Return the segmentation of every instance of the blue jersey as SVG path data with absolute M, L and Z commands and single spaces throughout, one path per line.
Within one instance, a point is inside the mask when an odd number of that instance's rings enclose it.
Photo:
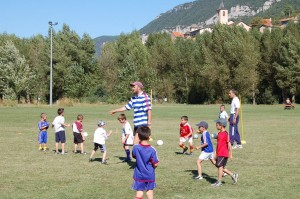
M 213 152 L 213 145 L 211 139 L 210 134 L 207 130 L 205 133 L 204 131 L 201 135 L 201 144 L 207 143 L 208 145 L 206 147 L 202 148 L 202 151 L 209 153 Z
M 144 182 L 155 182 L 155 169 L 152 164 L 155 164 L 159 162 L 157 154 L 155 148 L 150 145 L 146 145 L 138 144 L 133 146 L 132 155 L 136 160 L 136 165 L 134 170 L 133 179 L 137 181 Z
M 138 96 L 133 96 L 126 106 L 125 107 L 127 110 L 134 109 L 134 127 L 144 126 L 148 126 L 148 111 L 152 109 L 151 106 L 151 102 L 149 96 L 144 92 Z
M 38 124 L 39 132 L 43 131 L 47 131 L 48 127 L 49 127 L 49 123 L 45 121 L 40 121 Z M 47 128 L 42 128 L 45 127 Z

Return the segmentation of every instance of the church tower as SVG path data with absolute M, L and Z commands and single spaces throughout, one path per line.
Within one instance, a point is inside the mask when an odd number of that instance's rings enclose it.
M 225 7 L 224 5 L 224 1 L 222 0 L 221 1 L 221 3 L 218 10 L 217 9 L 218 19 L 218 23 L 223 24 L 228 24 L 228 11 Z

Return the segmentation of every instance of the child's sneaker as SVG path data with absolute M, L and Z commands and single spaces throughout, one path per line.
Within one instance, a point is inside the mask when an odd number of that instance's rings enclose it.
M 55 152 L 55 154 L 60 154 L 60 152 Z
M 193 152 L 191 152 L 190 151 L 189 156 L 193 156 Z
M 235 172 L 232 176 L 233 183 L 236 184 L 238 180 L 238 174 L 236 173 Z
M 68 154 L 68 152 L 64 151 L 66 152 L 63 152 L 60 154 L 64 155 Z
M 218 181 L 214 182 L 216 183 L 211 184 L 211 186 L 217 187 L 222 186 L 222 182 Z
M 44 149 L 41 147 L 40 146 L 39 151 L 42 151 Z
M 204 178 L 202 176 L 198 176 L 193 179 L 197 180 L 202 180 Z
M 181 154 L 186 154 L 186 153 L 188 149 L 188 148 L 187 146 L 184 150 L 183 148 L 183 153 Z
M 80 154 L 85 155 L 87 154 L 87 152 L 83 152 Z
M 102 161 L 101 164 L 108 164 L 106 160 L 104 161 Z
M 223 177 L 224 177 L 228 175 L 227 173 L 223 172 L 222 178 Z

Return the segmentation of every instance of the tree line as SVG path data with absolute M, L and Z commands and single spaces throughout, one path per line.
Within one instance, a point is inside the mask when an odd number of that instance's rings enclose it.
M 163 33 L 156 33 L 150 34 L 146 43 L 142 44 L 139 32 L 135 31 L 129 34 L 121 34 L 117 41 L 106 43 L 102 48 L 100 57 L 96 57 L 94 41 L 85 33 L 81 38 L 65 24 L 60 32 L 53 32 L 53 101 L 66 97 L 78 101 L 117 103 L 127 101 L 131 95 L 129 86 L 129 82 L 139 80 L 143 82 L 146 92 L 152 92 L 154 98 L 159 100 L 165 98 L 172 102 L 179 103 L 199 104 L 208 103 L 224 103 L 229 101 L 227 93 L 230 88 L 238 90 L 243 97 L 243 101 L 249 103 L 267 104 L 280 103 L 287 97 L 292 98 L 299 102 L 300 60 L 300 24 L 289 24 L 285 29 L 274 29 L 270 32 L 261 33 L 255 29 L 248 32 L 240 27 L 231 27 L 224 25 L 216 25 L 212 33 L 207 32 L 192 39 L 177 38 L 172 40 L 169 34 Z M 0 39 L 0 99 L 22 100 L 32 104 L 37 98 L 47 103 L 49 98 L 50 52 L 50 37 L 45 37 L 38 35 L 28 39 L 21 39 L 13 35 L 1 34 Z

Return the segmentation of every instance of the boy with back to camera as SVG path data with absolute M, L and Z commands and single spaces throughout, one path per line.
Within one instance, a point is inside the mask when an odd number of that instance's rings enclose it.
M 107 151 L 105 143 L 108 138 L 112 133 L 111 129 L 110 131 L 107 135 L 106 129 L 105 131 L 104 127 L 106 123 L 102 120 L 99 120 L 97 124 L 98 128 L 95 130 L 94 135 L 94 148 L 89 159 L 90 163 L 91 162 L 93 161 L 93 157 L 98 148 L 100 149 L 101 153 L 103 153 L 102 158 L 101 164 L 107 164 L 107 160 L 106 155 L 107 155 Z
M 203 179 L 202 174 L 202 167 L 201 165 L 204 160 L 208 160 L 209 159 L 214 166 L 216 164 L 214 156 L 213 145 L 210 137 L 210 133 L 207 131 L 208 127 L 208 126 L 207 122 L 203 121 L 202 121 L 195 125 L 198 126 L 198 130 L 197 133 L 201 134 L 201 145 L 196 147 L 197 150 L 201 149 L 202 150 L 200 155 L 196 162 L 198 171 L 198 176 L 194 178 L 197 180 L 199 180 Z
M 127 121 L 126 116 L 125 114 L 121 114 L 118 116 L 118 120 L 122 125 L 123 126 L 122 133 L 122 138 L 121 136 L 123 147 L 124 148 L 126 155 L 126 159 L 122 162 L 129 162 L 131 161 L 130 154 L 130 146 L 133 146 L 134 138 L 132 129 L 130 123 Z
M 231 176 L 234 184 L 237 183 L 238 178 L 238 174 L 237 173 L 233 173 L 225 167 L 227 163 L 228 157 L 231 159 L 233 158 L 232 153 L 232 147 L 230 141 L 229 136 L 225 128 L 227 124 L 226 120 L 222 118 L 217 119 L 219 120 L 215 120 L 217 130 L 219 131 L 217 140 L 216 155 L 217 159 L 216 160 L 216 166 L 218 169 L 218 180 L 214 183 L 211 185 L 218 187 L 218 186 L 222 186 L 222 181 L 221 183 L 222 177 L 224 172 Z
M 38 122 L 39 133 L 38 137 L 39 147 L 40 152 L 41 150 L 46 151 L 47 149 L 47 145 L 46 147 L 47 143 L 48 136 L 47 129 L 49 128 L 49 124 L 46 120 L 47 118 L 47 114 L 45 113 L 41 113 L 41 119 L 39 123 Z
M 83 145 L 85 140 L 85 136 L 83 134 L 83 127 L 82 123 L 83 119 L 83 115 L 81 114 L 80 113 L 77 117 L 77 120 L 73 123 L 72 128 L 73 128 L 74 144 L 74 148 L 73 152 L 76 153 L 77 153 L 77 148 L 78 144 L 80 144 L 81 154 L 88 154 L 84 151 L 84 147 Z
M 182 154 L 186 154 L 188 147 L 183 144 L 186 142 L 188 142 L 190 147 L 190 154 L 188 155 L 192 155 L 193 153 L 193 140 L 192 136 L 193 134 L 193 130 L 191 126 L 189 125 L 188 120 L 188 116 L 183 116 L 181 117 L 180 130 L 180 138 L 179 145 L 183 150 Z
M 135 199 L 142 199 L 145 190 L 148 199 L 153 199 L 153 190 L 156 186 L 155 177 L 155 170 L 159 162 L 156 150 L 149 143 L 151 132 L 150 127 L 143 126 L 138 128 L 136 132 L 139 138 L 140 142 L 139 144 L 134 145 L 132 152 L 132 156 L 136 159 L 136 164 L 133 176 L 134 182 L 132 186 L 132 190 L 136 190 L 136 194 Z
M 58 117 L 57 115 L 52 123 L 52 129 L 54 126 L 55 132 L 56 150 L 56 154 L 60 154 L 58 150 L 58 147 L 60 141 L 61 143 L 62 150 L 61 153 L 63 155 L 68 153 L 65 150 L 66 135 L 65 134 L 65 127 L 69 127 L 71 125 L 65 123 L 64 112 L 64 108 L 58 108 L 57 113 L 58 113 Z

